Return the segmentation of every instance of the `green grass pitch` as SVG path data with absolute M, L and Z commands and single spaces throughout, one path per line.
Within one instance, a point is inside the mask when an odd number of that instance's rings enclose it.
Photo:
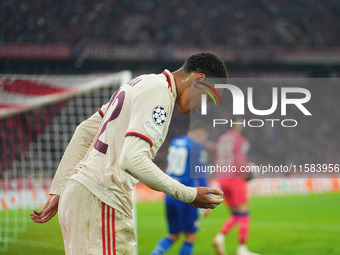
M 323 194 L 319 195 L 281 196 L 277 197 L 253 197 L 251 203 L 251 227 L 248 245 L 250 249 L 261 254 L 278 255 L 331 255 L 340 254 L 340 194 Z M 26 230 L 18 235 L 16 241 L 10 242 L 7 251 L 1 253 L 14 255 L 15 254 L 64 254 L 61 234 L 56 217 L 52 222 L 45 224 L 38 224 L 28 223 Z M 166 226 L 163 203 L 139 203 L 137 206 L 139 255 L 148 255 L 158 240 L 166 234 Z M 201 226 L 193 254 L 200 255 L 214 254 L 211 243 L 212 239 L 229 213 L 224 204 L 211 212 L 210 216 L 201 219 Z M 234 255 L 237 243 L 237 232 L 235 228 L 226 239 L 226 247 L 229 255 Z M 171 255 L 178 254 L 180 243 L 176 243 L 167 254 Z M 0 217 L 4 217 L 4 212 L 0 212 Z M 3 224 L 0 231 L 4 230 Z M 0 242 L 0 247 L 4 244 Z

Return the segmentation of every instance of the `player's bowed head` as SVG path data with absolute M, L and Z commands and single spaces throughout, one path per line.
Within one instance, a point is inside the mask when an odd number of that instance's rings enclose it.
M 212 53 L 208 52 L 203 52 L 192 55 L 187 59 L 182 67 L 176 71 L 172 73 L 174 77 L 176 85 L 177 93 L 176 104 L 178 109 L 181 114 L 186 114 L 192 112 L 196 112 L 200 107 L 201 102 L 200 101 L 201 96 L 205 91 L 198 89 L 194 89 L 198 84 L 204 82 L 208 78 L 227 79 L 227 70 L 225 65 L 223 61 L 216 55 Z M 223 89 L 216 89 L 219 95 L 223 93 Z M 210 84 L 208 85 L 214 86 L 214 84 Z

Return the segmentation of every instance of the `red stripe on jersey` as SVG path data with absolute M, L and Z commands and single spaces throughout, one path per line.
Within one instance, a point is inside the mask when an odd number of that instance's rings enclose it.
M 98 111 L 102 118 L 103 116 L 104 118 L 104 114 L 102 110 L 100 108 Z
M 174 98 L 174 96 L 172 86 L 171 80 L 169 74 L 165 71 L 163 71 L 162 74 L 164 74 L 166 77 L 168 83 L 168 87 L 170 90 Z
M 103 251 L 103 255 L 106 255 L 106 251 L 105 240 L 106 237 L 105 232 L 105 205 L 106 204 L 102 203 L 102 235 Z
M 112 233 L 113 245 L 112 243 L 113 247 L 113 255 L 116 255 L 116 250 L 115 235 L 115 209 L 112 208 Z
M 135 136 L 140 138 L 145 141 L 149 143 L 152 148 L 153 144 L 153 143 L 151 139 L 144 135 L 136 132 L 127 132 L 126 134 L 126 138 L 128 136 Z
M 107 206 L 107 237 L 108 251 L 108 255 L 111 255 L 111 250 L 110 243 L 111 245 L 110 234 L 110 208 L 111 207 Z

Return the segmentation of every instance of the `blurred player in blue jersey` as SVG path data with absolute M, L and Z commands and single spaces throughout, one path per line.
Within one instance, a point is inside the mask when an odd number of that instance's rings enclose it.
M 203 177 L 194 179 L 190 177 L 190 169 L 198 165 L 203 166 L 207 164 L 207 153 L 204 146 L 208 138 L 208 130 L 205 124 L 201 122 L 192 122 L 190 126 L 190 130 L 187 135 L 174 138 L 171 143 L 168 151 L 168 155 L 167 159 L 168 163 L 167 172 L 170 176 L 185 185 L 193 187 L 198 186 L 206 186 L 206 179 Z M 158 255 L 165 254 L 166 252 L 176 241 L 181 233 L 185 235 L 185 241 L 182 246 L 179 254 L 184 255 L 188 255 L 192 254 L 195 239 L 199 224 L 199 210 L 191 205 L 166 195 L 165 200 L 167 221 L 168 223 L 168 236 L 161 239 L 157 244 L 151 254 L 152 255 Z

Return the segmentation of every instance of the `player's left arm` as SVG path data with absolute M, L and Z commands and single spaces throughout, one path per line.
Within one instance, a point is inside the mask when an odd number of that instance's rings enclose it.
M 195 188 L 185 186 L 176 180 L 172 178 L 166 174 L 152 162 L 149 155 L 150 151 L 150 145 L 141 139 L 140 138 L 131 136 L 132 137 L 126 137 L 122 151 L 120 161 L 119 163 L 121 168 L 140 181 L 149 187 L 155 190 L 163 192 L 184 202 L 190 203 L 196 198 L 197 192 Z
M 149 144 L 142 139 L 135 137 L 126 137 L 119 162 L 120 168 L 124 170 L 131 175 L 142 182 L 149 187 L 156 190 L 161 191 L 186 203 L 190 203 L 196 207 L 205 208 L 214 208 L 220 204 L 223 200 L 218 200 L 211 197 L 207 194 L 216 194 L 220 195 L 222 194 L 219 190 L 203 187 L 194 188 L 185 186 L 176 180 L 167 175 L 152 162 L 149 156 Z

